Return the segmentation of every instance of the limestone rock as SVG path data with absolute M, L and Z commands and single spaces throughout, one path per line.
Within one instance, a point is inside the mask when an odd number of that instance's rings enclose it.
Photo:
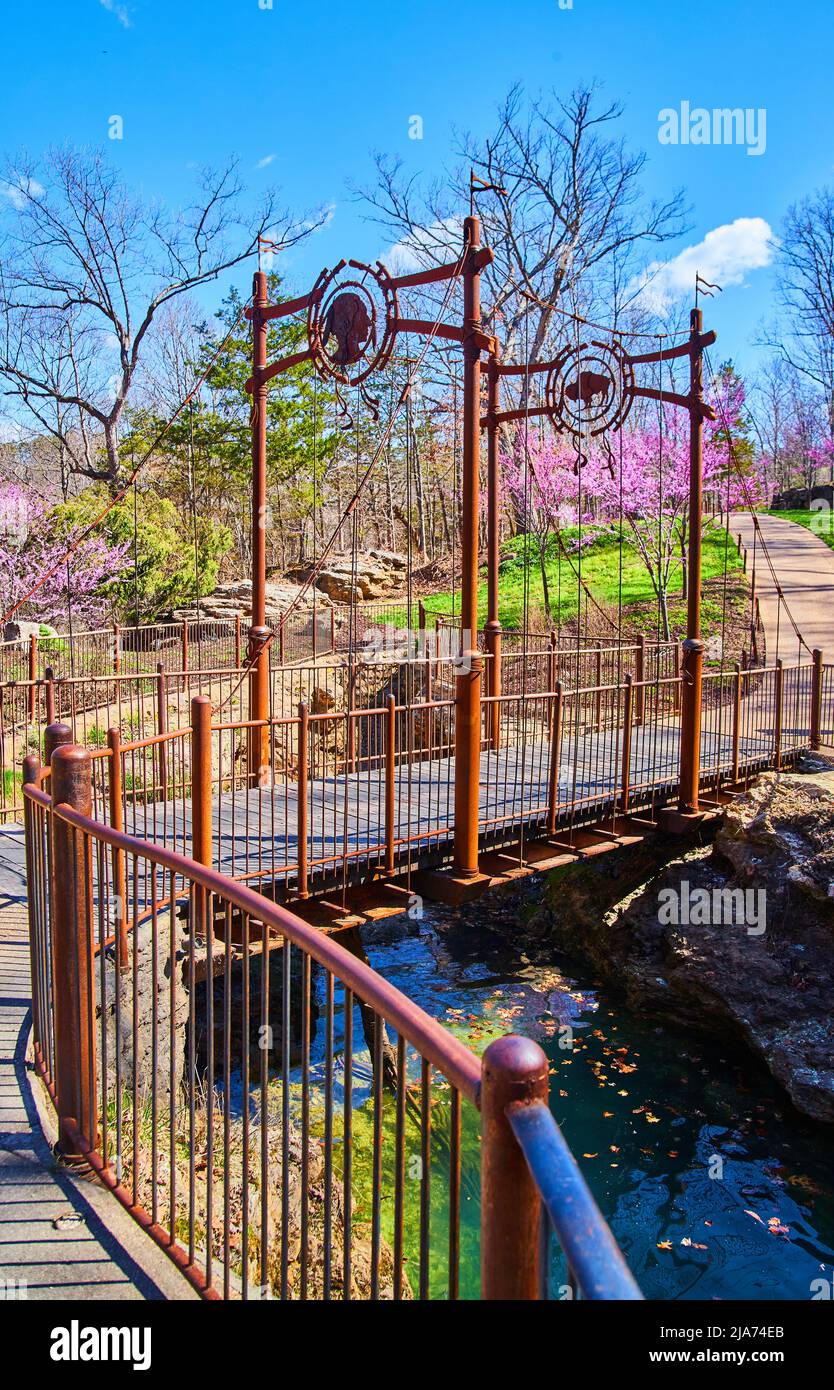
M 355 568 L 351 556 L 336 557 L 317 575 L 315 583 L 318 590 L 337 603 L 359 602 L 400 596 L 405 588 L 407 573 L 407 557 L 377 548 L 357 554 Z M 301 580 L 308 577 L 310 569 L 293 572 Z
M 666 1017 L 680 1026 L 722 1033 L 743 1042 L 761 1058 L 801 1112 L 819 1121 L 834 1123 L 834 1021 L 830 1013 L 834 984 L 834 796 L 802 777 L 766 774 L 725 812 L 714 842 L 683 854 L 661 839 L 553 873 L 543 907 L 534 918 L 535 931 L 589 961 L 637 1007 Z M 707 921 L 689 908 L 698 889 L 708 894 Z M 659 907 L 678 903 L 672 920 Z
M 136 1071 L 140 1096 L 149 1096 L 154 1072 L 154 1047 L 156 1051 L 156 1090 L 160 1101 L 170 1094 L 171 1074 L 171 926 L 169 912 L 158 913 L 155 937 L 150 921 L 138 925 L 135 944 L 133 932 L 129 932 L 130 969 L 121 974 L 116 971 L 114 950 L 107 950 L 104 987 L 107 1041 L 107 1081 L 109 1094 L 115 1095 L 117 1079 L 123 1093 L 132 1089 Z M 173 1077 L 175 1089 L 181 1084 L 184 1074 L 186 1033 L 189 1015 L 189 996 L 179 976 L 175 992 Z M 181 972 L 185 957 L 183 920 L 175 917 L 173 925 L 174 955 L 173 969 Z M 134 1042 L 134 949 L 136 962 L 138 1021 Z M 96 979 L 96 1013 L 99 1020 L 102 1012 L 101 984 Z M 156 949 L 155 990 L 154 985 L 154 941 Z
M 237 616 L 248 621 L 251 617 L 252 589 L 251 579 L 223 583 L 210 595 L 200 599 L 199 616 L 220 620 L 224 619 L 233 622 Z M 309 590 L 299 602 L 300 585 L 290 580 L 272 580 L 266 583 L 266 620 L 269 627 L 275 626 L 291 606 L 295 605 L 293 616 L 302 621 L 312 618 L 314 597 Z M 176 610 L 172 616 L 176 621 L 197 619 L 197 608 L 193 605 L 187 608 Z M 328 613 L 332 605 L 326 595 L 315 593 L 315 609 L 317 614 Z
M 44 623 L 12 619 L 4 625 L 2 642 L 18 642 L 22 645 L 28 646 L 31 635 L 42 639 L 59 637 L 59 635 L 54 627 Z

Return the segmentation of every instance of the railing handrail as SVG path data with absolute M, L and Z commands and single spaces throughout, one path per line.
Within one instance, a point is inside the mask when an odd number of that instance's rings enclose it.
M 314 958 L 396 1028 L 477 1108 L 479 1103 L 481 1073 L 478 1058 L 450 1032 L 378 974 L 336 942 L 279 904 L 272 902 L 237 881 L 162 846 L 126 834 L 74 810 L 66 804 L 53 805 L 50 795 L 29 784 L 23 787 L 23 795 L 74 828 L 112 847 L 145 859 L 174 874 L 186 878 L 274 930 Z
M 540 1102 L 529 1104 L 518 1102 L 507 1107 L 507 1119 L 525 1158 L 547 1214 L 581 1294 L 589 1300 L 642 1300 L 642 1295 L 608 1226 L 549 1107 Z

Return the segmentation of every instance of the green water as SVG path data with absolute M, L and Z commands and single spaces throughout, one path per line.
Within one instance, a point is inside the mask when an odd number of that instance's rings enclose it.
M 760 1068 L 743 1053 L 639 1019 L 591 979 L 564 965 L 533 963 L 467 923 L 465 914 L 432 909 L 415 936 L 391 938 L 367 949 L 372 966 L 480 1051 L 495 1035 L 511 1030 L 537 1038 L 550 1057 L 552 1109 L 647 1299 L 810 1299 L 812 1280 L 832 1277 L 834 1258 L 834 1136 L 800 1119 Z M 448 1286 L 448 1091 L 437 1081 L 432 1110 L 430 1282 L 433 1296 L 444 1297 Z M 467 1104 L 462 1105 L 461 1294 L 478 1295 L 478 1118 Z M 370 1219 L 370 1146 L 372 1118 L 369 1058 L 359 1053 L 354 1063 L 354 1199 L 358 1219 Z M 420 1200 L 419 1127 L 407 1125 L 405 1229 L 409 1279 L 416 1288 Z M 393 1234 L 393 1100 L 385 1106 L 381 1224 L 388 1240 Z M 558 1251 L 553 1249 L 550 1275 L 552 1297 L 559 1297 L 565 1280 Z M 354 1020 L 355 1038 L 361 1038 L 358 1013 Z

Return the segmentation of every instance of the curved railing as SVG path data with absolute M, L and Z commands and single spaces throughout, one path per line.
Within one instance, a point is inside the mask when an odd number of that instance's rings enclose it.
M 536 1043 L 512 1037 L 494 1041 L 481 1058 L 339 942 L 278 904 L 178 853 L 125 834 L 91 818 L 92 772 L 89 752 L 66 745 L 55 752 L 48 784 L 30 761 L 25 797 L 35 1060 L 57 1112 L 60 1145 L 69 1161 L 85 1161 L 205 1297 L 541 1297 L 555 1282 L 588 1298 L 640 1297 L 615 1243 L 552 1120 L 544 1146 L 538 1136 L 547 1104 L 548 1060 Z M 569 1258 L 545 1255 L 539 1229 L 545 1212 Z M 536 1135 L 519 1119 L 529 1105 Z

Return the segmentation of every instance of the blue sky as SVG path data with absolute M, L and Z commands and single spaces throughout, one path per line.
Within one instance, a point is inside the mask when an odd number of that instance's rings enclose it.
M 760 219 L 777 232 L 787 204 L 834 177 L 834 112 L 831 100 L 834 0 L 807 0 L 793 6 L 761 0 L 704 0 L 695 5 L 656 0 L 576 0 L 566 9 L 556 0 L 484 0 L 464 5 L 445 0 L 305 4 L 263 0 L 42 0 L 7 8 L 2 22 L 6 64 L 0 99 L 3 149 L 37 154 L 51 142 L 104 143 L 130 179 L 150 194 L 176 203 L 187 196 L 192 167 L 238 153 L 254 190 L 274 179 L 291 206 L 335 205 L 332 221 L 285 266 L 293 288 L 305 288 L 321 267 L 344 257 L 384 255 L 386 243 L 349 197 L 345 181 L 369 178 L 373 149 L 401 155 L 410 171 L 438 172 L 450 159 L 452 127 L 487 130 L 497 100 L 519 79 L 533 91 L 599 78 L 608 96 L 624 101 L 623 135 L 650 155 L 645 189 L 658 197 L 681 185 L 693 207 L 690 233 L 662 255 L 671 258 L 739 219 Z M 750 222 L 711 239 L 708 269 L 734 283 L 707 311 L 720 336 L 720 352 L 750 369 L 758 326 L 772 311 L 772 270 L 754 263 L 768 258 L 760 222 Z M 658 113 L 686 101 L 693 107 L 738 107 L 767 112 L 765 153 L 751 156 L 744 146 L 660 144 Z M 668 277 L 672 292 L 691 281 L 690 259 Z M 108 141 L 108 118 L 117 113 L 124 121 L 124 140 Z M 424 119 L 424 139 L 408 139 L 408 120 L 417 113 Z

